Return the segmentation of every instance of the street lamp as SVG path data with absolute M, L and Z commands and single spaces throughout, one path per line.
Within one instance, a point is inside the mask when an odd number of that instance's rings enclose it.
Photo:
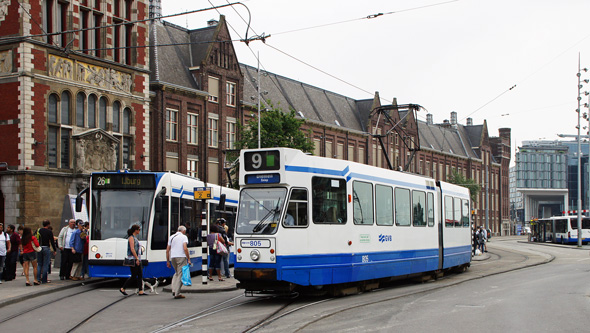
M 576 110 L 578 116 L 577 133 L 578 131 L 577 140 L 577 153 L 578 163 L 577 170 L 578 176 L 577 191 L 578 195 L 577 202 L 577 220 L 578 242 L 578 247 L 582 246 L 581 209 L 581 195 L 582 197 L 581 188 L 582 177 L 581 170 L 581 101 L 582 97 L 581 97 L 583 85 L 582 84 L 581 74 L 582 70 L 580 63 L 580 54 L 579 52 L 578 63 L 578 70 L 577 74 L 578 80 L 578 98 L 577 96 L 578 107 Z M 583 82 L 588 83 L 590 82 L 587 78 Z M 584 68 L 583 71 L 587 73 L 587 68 Z

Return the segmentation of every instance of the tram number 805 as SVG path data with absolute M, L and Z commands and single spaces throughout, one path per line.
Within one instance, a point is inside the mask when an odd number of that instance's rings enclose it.
M 269 240 L 251 239 L 245 240 L 247 239 L 242 239 L 240 245 L 241 243 L 241 247 L 246 248 L 266 248 L 270 247 L 270 242 Z

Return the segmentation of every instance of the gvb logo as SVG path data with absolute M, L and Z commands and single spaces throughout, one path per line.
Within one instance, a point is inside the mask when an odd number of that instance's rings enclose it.
M 390 235 L 385 235 L 381 234 L 380 236 L 379 234 L 379 242 L 391 242 L 392 240 L 392 236 Z

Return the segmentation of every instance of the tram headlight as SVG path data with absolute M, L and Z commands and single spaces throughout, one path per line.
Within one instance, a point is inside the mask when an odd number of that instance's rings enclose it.
M 92 253 L 93 252 L 97 252 L 98 251 L 98 247 L 95 245 L 94 244 L 91 248 Z
M 141 253 L 144 254 L 145 252 L 145 247 L 143 246 L 141 246 Z
M 255 249 L 250 252 L 250 258 L 254 261 L 258 261 L 260 258 L 260 252 L 256 249 Z

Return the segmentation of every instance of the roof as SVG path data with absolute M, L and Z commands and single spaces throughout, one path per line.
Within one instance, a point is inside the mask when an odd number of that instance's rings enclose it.
M 155 47 L 150 49 L 150 54 L 152 61 L 150 61 L 150 81 L 159 81 L 169 83 L 188 88 L 197 89 L 201 89 L 189 70 L 191 66 L 189 39 L 189 30 L 164 21 L 162 22 L 154 22 L 152 33 L 150 35 L 150 45 L 166 45 L 168 46 Z
M 373 100 L 364 100 L 360 101 L 320 88 L 265 71 L 260 77 L 262 94 L 261 100 L 270 100 L 275 106 L 287 111 L 291 108 L 295 110 L 298 115 L 303 118 L 358 131 L 365 131 L 363 120 L 367 118 Z M 244 101 L 257 100 L 257 90 L 255 82 L 258 76 L 257 69 L 248 65 L 240 64 L 244 77 Z
M 469 133 L 469 128 L 474 126 L 452 125 L 428 124 L 422 121 L 418 121 L 419 136 L 421 149 L 433 150 L 449 154 L 466 158 L 479 158 L 477 152 L 472 149 L 473 145 Z

